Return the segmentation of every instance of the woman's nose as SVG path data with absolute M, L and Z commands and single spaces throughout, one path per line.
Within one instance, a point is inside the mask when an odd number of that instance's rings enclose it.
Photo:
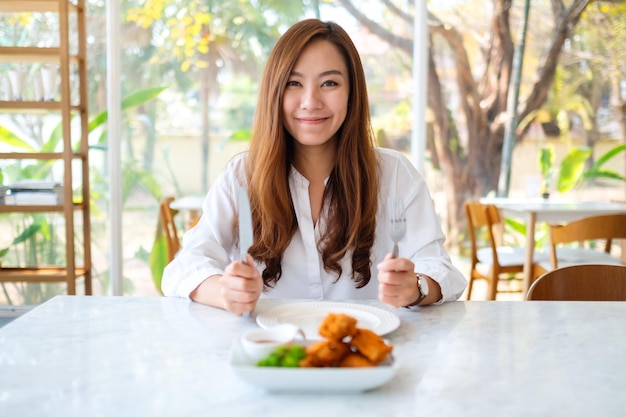
M 313 88 L 305 88 L 303 92 L 301 99 L 301 109 L 314 109 L 322 107 L 322 102 L 320 98 L 319 91 Z

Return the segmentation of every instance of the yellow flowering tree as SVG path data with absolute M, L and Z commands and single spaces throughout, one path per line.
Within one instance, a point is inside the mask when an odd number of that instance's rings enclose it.
M 219 74 L 226 69 L 233 73 L 246 73 L 254 77 L 260 74 L 262 63 L 283 29 L 303 16 L 305 8 L 304 1 L 263 0 L 252 2 L 246 0 L 211 2 L 195 0 L 146 0 L 142 6 L 129 9 L 127 16 L 127 20 L 136 24 L 145 30 L 151 31 L 154 46 L 159 50 L 154 59 L 161 57 L 174 58 L 179 65 L 181 70 L 195 77 L 200 86 L 202 163 L 202 187 L 205 192 L 208 188 L 209 134 L 211 121 L 209 104 L 215 101 L 220 92 Z

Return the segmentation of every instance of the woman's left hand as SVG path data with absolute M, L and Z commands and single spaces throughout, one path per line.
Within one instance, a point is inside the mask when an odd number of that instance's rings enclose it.
M 414 263 L 405 258 L 392 258 L 392 254 L 388 254 L 382 262 L 378 264 L 379 300 L 384 303 L 393 307 L 400 307 L 408 305 L 412 303 L 419 298 L 420 294 L 417 284 L 417 279 L 414 270 Z

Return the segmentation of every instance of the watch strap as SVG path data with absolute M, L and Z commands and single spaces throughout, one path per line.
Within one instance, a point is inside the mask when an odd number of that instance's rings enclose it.
M 417 273 L 416 274 L 416 282 L 419 294 L 420 294 L 417 300 L 410 304 L 403 307 L 408 308 L 413 307 L 418 305 L 426 298 L 427 294 L 422 293 L 420 282 L 421 280 L 426 278 L 421 274 Z

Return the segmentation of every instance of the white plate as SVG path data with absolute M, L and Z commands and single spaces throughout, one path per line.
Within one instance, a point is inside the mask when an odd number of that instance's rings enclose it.
M 334 393 L 359 392 L 373 389 L 382 386 L 394 377 L 398 369 L 392 358 L 379 366 L 367 368 L 291 368 L 269 367 L 258 367 L 250 360 L 243 350 L 240 343 L 236 342 L 231 353 L 231 366 L 236 375 L 250 385 L 269 391 L 279 392 Z
M 316 302 L 292 303 L 282 304 L 260 312 L 256 319 L 257 323 L 264 328 L 272 327 L 282 323 L 293 323 L 303 330 L 307 339 L 321 339 L 318 330 L 323 319 L 330 313 L 341 313 L 349 315 L 357 319 L 357 327 L 368 329 L 381 336 L 390 333 L 399 327 L 400 319 L 392 312 L 372 306 L 341 302 L 320 301 Z

